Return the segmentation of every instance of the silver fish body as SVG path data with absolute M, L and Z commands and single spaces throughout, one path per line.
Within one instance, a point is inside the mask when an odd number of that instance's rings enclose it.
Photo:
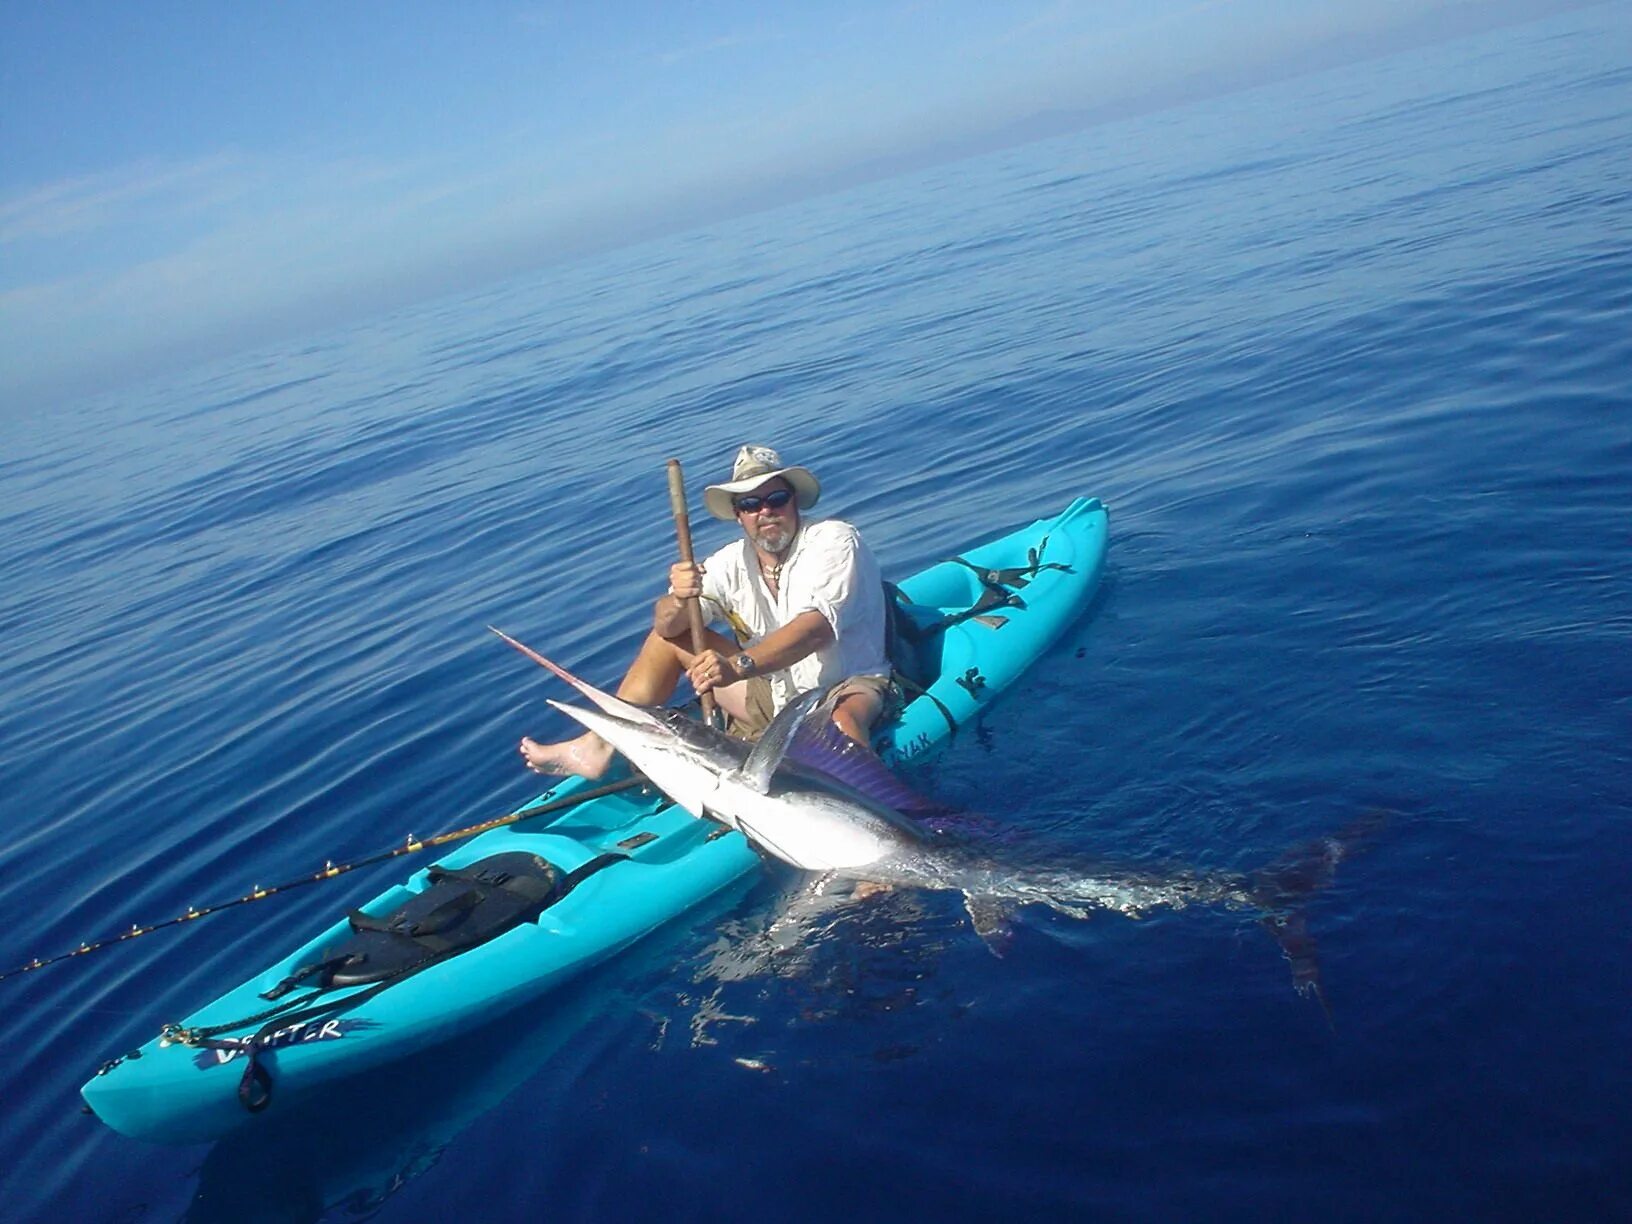
M 751 745 L 670 710 L 637 706 L 597 689 L 520 644 L 511 642 L 586 696 L 593 708 L 549 703 L 601 736 L 676 803 L 696 816 L 715 818 L 743 832 L 759 849 L 800 869 L 897 887 L 960 892 L 977 933 L 997 952 L 1008 935 L 1008 919 L 1017 908 L 1036 904 L 1079 919 L 1101 910 L 1136 916 L 1157 907 L 1182 908 L 1197 904 L 1256 910 L 1290 962 L 1298 993 L 1315 996 L 1330 1019 L 1308 930 L 1300 908 L 1382 818 L 1366 817 L 1343 834 L 1320 839 L 1250 876 L 1182 870 L 1175 872 L 1075 870 L 1057 864 L 1024 869 L 934 836 L 890 805 L 829 771 L 787 757 L 802 728 L 819 727 L 816 744 L 844 765 L 837 772 L 877 781 L 871 789 L 901 794 L 902 784 L 863 747 L 848 743 L 824 718 L 810 718 L 822 694 L 809 693 L 782 711 L 758 743 Z

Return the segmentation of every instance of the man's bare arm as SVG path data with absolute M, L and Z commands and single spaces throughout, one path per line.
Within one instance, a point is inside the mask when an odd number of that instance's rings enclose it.
M 656 601 L 653 613 L 653 629 L 659 636 L 673 638 L 685 631 L 687 626 L 686 600 L 701 596 L 703 571 L 701 565 L 677 563 L 669 571 L 670 591 Z
M 834 631 L 825 616 L 817 610 L 808 610 L 743 651 L 727 655 L 711 650 L 701 652 L 687 669 L 687 675 L 698 692 L 738 681 L 748 676 L 783 669 L 834 641 Z M 752 667 L 746 670 L 738 666 L 737 659 L 744 653 L 752 660 Z

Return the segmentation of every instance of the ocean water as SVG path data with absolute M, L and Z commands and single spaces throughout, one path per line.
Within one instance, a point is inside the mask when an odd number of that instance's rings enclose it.
M 824 510 L 861 525 L 887 572 L 899 575 L 1090 493 L 1112 508 L 1112 547 L 1100 597 L 1043 666 L 916 780 L 1036 853 L 1243 871 L 1373 812 L 1388 823 L 1309 905 L 1333 1017 L 1294 992 L 1285 962 L 1251 914 L 1198 910 L 1081 922 L 1027 911 L 1006 957 L 991 957 L 951 897 L 899 893 L 818 919 L 779 952 L 772 928 L 799 881 L 773 866 L 552 1000 L 213 1146 L 167 1148 L 127 1141 L 78 1111 L 77 1087 L 102 1060 L 135 1045 L 407 871 L 390 864 L 0 983 L 0 1200 L 9 1219 L 376 1220 L 665 1218 L 1616 1219 L 1632 1211 L 1629 906 L 1632 834 L 1632 13 L 1607 5 L 1039 142 L 629 248 L 75 405 L 12 406 L 0 421 L 0 721 L 6 818 L 0 830 L 0 968 L 511 809 L 539 789 L 514 756 L 520 734 L 564 734 L 548 680 L 485 633 L 491 622 L 607 681 L 633 649 L 673 548 L 661 463 L 678 455 L 698 487 L 744 439 L 771 442 L 824 477 Z M 727 538 L 700 520 L 699 548 Z

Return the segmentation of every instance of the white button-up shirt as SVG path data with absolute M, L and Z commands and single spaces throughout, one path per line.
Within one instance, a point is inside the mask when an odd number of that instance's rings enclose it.
M 839 520 L 803 521 L 780 573 L 778 593 L 773 597 L 763 579 L 753 545 L 744 537 L 705 558 L 703 585 L 705 615 L 720 617 L 720 608 L 731 610 L 750 631 L 749 646 L 810 609 L 821 613 L 833 629 L 834 641 L 782 670 L 768 673 L 776 711 L 810 688 L 829 685 L 856 675 L 889 675 L 891 670 L 885 654 L 885 616 L 884 593 L 878 566 L 854 527 Z

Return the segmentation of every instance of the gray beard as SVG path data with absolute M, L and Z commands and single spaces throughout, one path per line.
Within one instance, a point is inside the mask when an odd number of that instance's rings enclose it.
M 753 538 L 753 542 L 759 549 L 780 557 L 788 551 L 797 531 L 784 528 L 773 523 L 760 530 Z

